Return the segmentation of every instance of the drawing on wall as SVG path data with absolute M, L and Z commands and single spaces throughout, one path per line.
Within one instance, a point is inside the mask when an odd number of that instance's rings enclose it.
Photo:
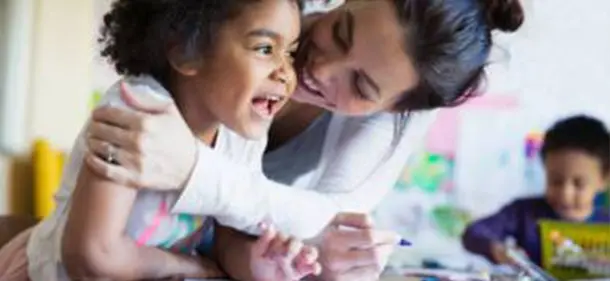
M 518 103 L 512 98 L 490 96 L 484 99 L 479 99 L 469 106 L 468 104 L 458 109 L 450 109 L 442 110 L 427 135 L 424 148 L 409 159 L 394 188 L 375 212 L 375 217 L 379 226 L 395 230 L 421 247 L 422 251 L 421 255 L 425 258 L 432 253 L 452 253 L 465 254 L 459 242 L 463 231 L 479 212 L 470 204 L 461 205 L 459 200 L 465 192 L 471 192 L 468 187 L 460 186 L 457 175 L 464 161 L 458 158 L 465 153 L 478 154 L 479 143 L 494 139 L 493 133 L 479 130 L 470 134 L 474 137 L 464 139 L 462 135 L 464 128 L 482 125 L 493 126 L 488 124 L 477 124 L 478 119 L 487 120 L 496 118 L 496 114 L 503 115 L 507 123 L 513 118 L 505 113 L 514 110 Z M 517 134 L 509 143 L 488 146 L 488 153 L 494 154 L 496 158 L 488 158 L 499 167 L 512 167 L 516 157 L 523 159 L 524 142 L 523 135 Z M 476 119 L 474 123 L 464 124 L 464 116 L 474 112 L 482 112 Z M 418 255 L 418 246 L 410 249 L 407 255 L 395 259 L 410 258 Z M 471 157 L 470 161 L 485 160 Z M 469 142 L 468 146 L 459 142 Z M 479 166 L 475 165 L 474 169 L 479 170 Z M 496 134 L 499 139 L 503 134 Z M 459 151 L 465 148 L 469 151 Z M 522 177 L 523 171 L 518 174 Z M 481 187 L 475 186 L 475 190 Z
M 525 160 L 524 177 L 527 188 L 533 192 L 541 192 L 545 184 L 544 173 L 541 156 L 540 154 L 543 142 L 544 132 L 536 130 L 528 133 L 525 138 Z
M 450 204 L 446 205 L 440 205 L 434 208 L 431 215 L 432 215 L 433 221 L 438 231 L 442 233 L 445 236 L 458 239 L 462 234 L 467 226 L 472 220 L 471 216 L 466 210 L 460 209 Z
M 414 156 L 413 164 L 407 166 L 395 186 L 395 190 L 402 191 L 406 190 L 410 187 L 416 187 L 429 194 L 434 194 L 441 191 L 446 192 L 450 191 L 452 184 L 453 161 L 452 156 L 445 155 L 437 153 L 423 151 Z

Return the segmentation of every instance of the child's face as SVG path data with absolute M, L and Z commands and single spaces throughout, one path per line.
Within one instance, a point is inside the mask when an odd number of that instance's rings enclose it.
M 215 42 L 215 49 L 201 61 L 196 71 L 189 76 L 190 89 L 197 94 L 188 93 L 181 103 L 183 113 L 192 129 L 204 128 L 211 124 L 200 124 L 201 120 L 213 120 L 223 124 L 246 138 L 260 138 L 266 134 L 272 118 L 287 101 L 295 87 L 295 77 L 290 54 L 295 49 L 300 30 L 300 13 L 296 1 L 284 0 L 264 0 L 245 7 L 239 16 L 223 25 Z
M 546 199 L 552 207 L 563 219 L 577 221 L 583 221 L 590 215 L 594 207 L 594 199 L 596 195 L 606 184 L 606 175 L 603 171 L 602 165 L 598 159 L 585 152 L 577 150 L 562 150 L 548 153 L 544 160 L 547 178 Z

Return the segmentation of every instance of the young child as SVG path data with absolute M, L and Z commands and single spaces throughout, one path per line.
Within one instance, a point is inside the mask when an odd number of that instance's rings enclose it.
M 515 239 L 518 247 L 536 264 L 541 265 L 541 242 L 537 223 L 541 219 L 555 219 L 579 222 L 595 222 L 610 223 L 608 211 L 594 206 L 594 197 L 607 185 L 610 168 L 610 135 L 602 122 L 588 116 L 575 116 L 560 121 L 546 132 L 542 152 L 547 181 L 545 196 L 539 198 L 519 199 L 506 206 L 497 213 L 475 222 L 468 227 L 463 237 L 463 245 L 469 251 L 481 255 L 498 264 L 511 264 L 512 260 L 507 255 L 505 240 L 510 237 Z
M 300 32 L 299 7 L 295 0 L 263 0 L 255 1 L 233 0 L 117 0 L 104 18 L 101 42 L 103 46 L 102 55 L 108 58 L 125 78 L 110 89 L 101 103 L 123 106 L 120 93 L 126 88 L 140 95 L 151 95 L 162 99 L 173 98 L 191 130 L 205 142 L 229 157 L 236 163 L 259 169 L 265 141 L 244 141 L 244 137 L 255 140 L 265 137 L 272 118 L 289 97 L 295 86 L 295 77 L 290 56 Z M 139 191 L 95 176 L 82 162 L 86 149 L 85 136 L 81 134 L 77 139 L 65 171 L 60 190 L 56 196 L 57 210 L 32 230 L 21 234 L 0 252 L 0 268 L 5 268 L 5 272 L 0 272 L 0 281 L 29 280 L 35 281 L 86 280 L 136 280 L 174 277 L 202 278 L 219 276 L 213 265 L 193 255 L 194 247 L 210 221 L 202 217 L 174 214 L 171 209 L 179 196 L 178 192 Z M 257 280 L 293 281 L 320 270 L 315 249 L 275 232 L 273 226 L 261 225 L 262 234 L 253 245 L 252 259 L 253 278 Z M 116 154 L 109 145 L 104 148 L 107 162 L 120 163 L 129 155 Z M 94 140 L 88 147 L 104 146 Z M 112 135 L 112 129 L 105 134 Z

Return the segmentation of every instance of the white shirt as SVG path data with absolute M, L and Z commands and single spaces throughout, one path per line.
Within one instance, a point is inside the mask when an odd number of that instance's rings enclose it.
M 411 154 L 423 144 L 424 137 L 435 115 L 435 113 L 413 113 L 402 136 L 393 147 L 395 119 L 393 114 L 385 113 L 367 117 L 347 117 L 333 114 L 322 146 L 322 156 L 317 168 L 298 177 L 294 186 L 289 186 L 269 180 L 263 174 L 235 164 L 203 144 L 199 146 L 199 157 L 191 177 L 173 210 L 193 214 L 214 214 L 220 223 L 257 235 L 257 225 L 261 222 L 273 223 L 277 229 L 287 234 L 302 238 L 311 238 L 317 235 L 334 217 L 337 213 L 348 211 L 361 212 L 369 212 L 378 204 L 394 184 Z M 300 157 L 297 153 L 292 157 Z
M 199 235 L 206 232 L 198 229 L 210 226 L 206 221 L 203 213 L 189 215 L 172 212 L 171 208 L 178 199 L 179 192 L 164 192 L 141 190 L 138 194 L 130 215 L 126 229 L 126 233 L 140 245 L 153 246 L 183 252 L 191 252 L 200 241 Z M 78 136 L 65 168 L 60 188 L 55 196 L 56 208 L 52 214 L 34 228 L 27 247 L 29 277 L 33 281 L 51 281 L 68 280 L 61 262 L 61 239 L 70 209 L 72 194 L 75 188 L 86 150 L 84 131 Z M 266 140 L 253 141 L 247 140 L 221 126 L 215 144 L 215 148 L 210 150 L 221 155 L 236 165 L 240 165 L 245 169 L 260 173 L 260 160 L 266 144 Z M 135 95 L 149 95 L 161 99 L 169 99 L 169 93 L 150 77 L 126 78 Z M 109 89 L 99 105 L 111 105 L 124 108 L 129 108 L 121 101 L 118 83 Z

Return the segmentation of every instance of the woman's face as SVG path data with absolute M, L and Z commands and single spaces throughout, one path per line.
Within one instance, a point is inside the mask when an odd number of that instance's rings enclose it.
M 332 12 L 320 16 L 305 33 L 296 63 L 298 79 L 298 87 L 292 98 L 298 101 L 315 105 L 336 112 L 349 115 L 366 115 L 386 110 L 391 110 L 403 92 L 414 87 L 418 79 L 411 58 L 406 54 L 404 46 L 404 28 L 399 24 L 394 4 L 387 0 L 368 1 L 364 0 L 352 0 Z

